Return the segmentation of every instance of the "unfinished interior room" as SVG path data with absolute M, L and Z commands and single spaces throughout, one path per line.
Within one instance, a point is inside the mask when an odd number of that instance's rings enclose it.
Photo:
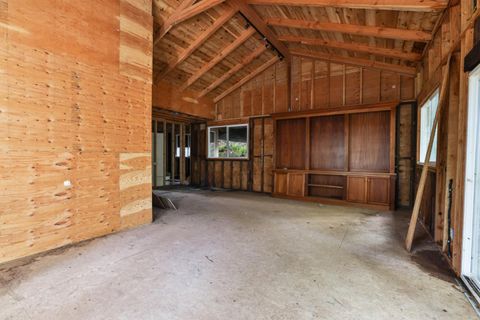
M 0 0 L 0 319 L 26 319 L 285 320 L 478 319 L 480 298 L 480 24 L 478 0 Z

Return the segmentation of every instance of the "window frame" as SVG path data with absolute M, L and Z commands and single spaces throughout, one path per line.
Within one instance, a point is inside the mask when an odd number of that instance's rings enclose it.
M 250 136 L 249 123 L 238 123 L 240 124 L 223 125 L 219 125 L 207 126 L 207 159 L 210 160 L 249 160 L 250 154 Z M 229 135 L 229 128 L 231 128 L 232 127 L 246 127 L 247 133 L 247 153 L 245 157 L 211 157 L 210 154 L 210 129 L 221 128 L 226 128 L 227 138 L 227 150 L 229 150 L 229 142 L 230 144 Z M 227 152 L 228 156 L 229 152 Z
M 422 109 L 427 103 L 431 102 L 432 98 L 436 95 L 438 95 L 438 100 L 436 110 L 438 110 L 438 106 L 440 97 L 440 86 L 436 86 L 431 92 L 422 102 L 422 104 L 418 107 L 417 114 L 417 155 L 416 164 L 422 166 L 425 164 L 425 159 L 421 159 L 421 145 L 422 123 Z M 433 168 L 437 167 L 436 166 L 438 153 L 438 126 L 437 124 L 436 133 L 436 140 L 433 141 L 437 143 L 437 145 L 435 157 L 435 161 L 429 161 L 429 166 Z M 428 135 L 427 139 L 430 140 L 430 135 Z M 428 147 L 428 141 L 427 143 L 427 149 Z

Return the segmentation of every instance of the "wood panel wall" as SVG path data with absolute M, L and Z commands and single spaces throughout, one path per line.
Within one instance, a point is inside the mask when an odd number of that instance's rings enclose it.
M 450 7 L 445 13 L 441 22 L 436 29 L 433 42 L 426 49 L 420 72 L 416 80 L 419 93 L 417 97 L 419 107 L 440 84 L 443 70 L 449 54 L 452 53 L 452 63 L 450 69 L 450 79 L 447 103 L 439 121 L 438 147 L 435 181 L 435 188 L 430 188 L 430 192 L 425 192 L 425 197 L 435 199 L 435 207 L 432 218 L 434 225 L 432 236 L 440 245 L 444 244 L 444 252 L 450 257 L 452 265 L 456 273 L 460 275 L 461 265 L 464 189 L 468 95 L 468 73 L 463 72 L 463 59 L 473 46 L 473 22 L 479 14 L 478 10 L 474 13 L 471 1 L 461 1 Z M 445 217 L 449 213 L 451 221 L 450 230 L 444 225 Z M 449 233 L 454 235 L 450 245 L 445 245 Z M 452 197 L 447 196 L 450 182 L 452 180 Z
M 386 71 L 381 71 L 332 63 L 324 61 L 293 57 L 290 70 L 284 61 L 276 64 L 216 104 L 216 119 L 221 120 L 271 114 L 281 112 L 328 108 L 352 105 L 394 101 L 409 101 L 415 99 L 415 78 L 409 77 Z M 291 71 L 291 83 L 287 87 L 288 71 Z M 288 103 L 290 97 L 292 103 Z
M 151 158 L 150 154 L 152 30 L 151 1 L 139 0 L 73 1 L 0 0 L 0 243 L 0 263 L 113 232 L 151 221 Z
M 269 117 L 250 118 L 249 125 L 249 159 L 244 160 L 212 159 L 207 159 L 207 124 L 203 123 L 192 124 L 192 185 L 207 186 L 207 187 L 270 193 L 272 190 L 273 147 L 274 143 L 273 138 L 273 120 Z M 220 123 L 210 123 L 213 125 L 220 125 Z

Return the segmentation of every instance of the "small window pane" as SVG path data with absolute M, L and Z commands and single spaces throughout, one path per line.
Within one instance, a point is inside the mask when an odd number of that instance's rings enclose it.
M 230 157 L 247 157 L 248 152 L 247 129 L 245 125 L 240 127 L 229 127 L 229 144 L 230 154 L 229 152 Z
M 233 126 L 215 127 L 208 127 L 208 144 L 209 148 L 208 150 L 209 158 L 248 158 L 248 125 L 231 125 Z
M 419 144 L 420 148 L 419 153 L 419 162 L 424 164 L 425 160 L 429 141 L 438 105 L 439 95 L 439 89 L 421 106 L 420 113 L 420 131 Z M 435 135 L 430 158 L 430 162 L 436 162 L 437 142 L 437 138 L 438 128 L 436 128 Z
M 209 157 L 214 158 L 220 158 L 228 156 L 227 141 L 227 127 L 219 127 L 217 128 L 210 128 L 209 155 Z

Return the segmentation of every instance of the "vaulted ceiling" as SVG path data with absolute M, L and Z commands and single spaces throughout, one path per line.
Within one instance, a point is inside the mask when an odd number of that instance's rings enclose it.
M 420 61 L 444 10 L 449 0 L 235 0 L 154 0 L 154 81 L 165 80 L 183 90 L 188 88 L 199 92 L 199 97 L 208 96 L 216 100 L 269 67 L 280 59 L 290 59 L 292 55 L 393 71 L 414 76 L 416 64 Z

